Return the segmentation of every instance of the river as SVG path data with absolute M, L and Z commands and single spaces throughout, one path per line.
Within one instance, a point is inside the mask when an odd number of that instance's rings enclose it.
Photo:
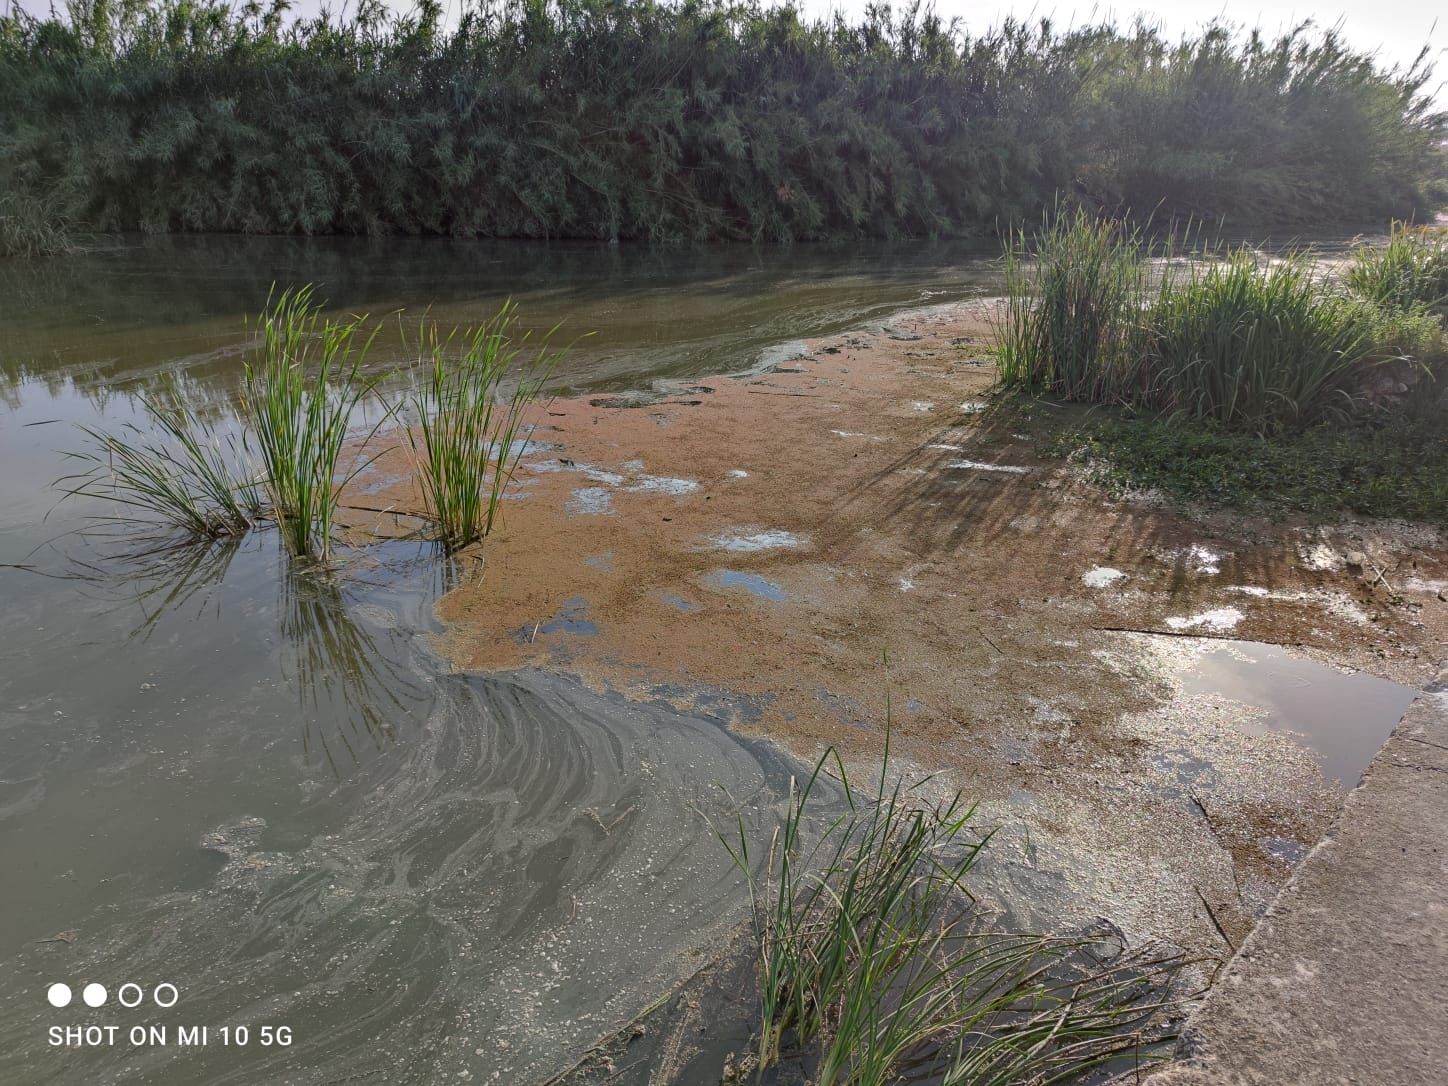
M 1000 280 L 991 253 L 960 246 L 680 250 L 517 243 L 209 238 L 109 240 L 66 260 L 0 266 L 0 815 L 0 1079 L 6 1082 L 531 1081 L 553 1073 L 683 975 L 742 915 L 743 885 L 705 817 L 767 833 L 790 770 L 769 747 L 739 741 L 711 711 L 688 714 L 593 693 L 563 675 L 457 675 L 432 650 L 432 604 L 452 573 L 427 543 L 389 542 L 345 552 L 332 573 L 293 570 L 270 532 L 227 546 L 162 549 L 96 523 L 102 503 L 61 498 L 56 485 L 87 440 L 77 427 L 145 426 L 135 395 L 165 385 L 223 421 L 236 403 L 247 329 L 273 287 L 311 283 L 332 312 L 367 312 L 390 328 L 429 313 L 447 325 L 483 319 L 511 296 L 529 327 L 573 344 L 556 376 L 559 390 L 644 389 L 656 380 L 750 369 L 793 340 L 880 321 L 901 310 L 995 291 Z M 384 376 L 406 368 L 398 337 L 385 330 L 370 362 Z M 208 1043 L 179 1044 L 178 1028 L 208 1026 Z M 65 1008 L 46 1000 L 54 983 L 74 992 Z M 86 984 L 107 989 L 100 1007 L 85 1006 Z

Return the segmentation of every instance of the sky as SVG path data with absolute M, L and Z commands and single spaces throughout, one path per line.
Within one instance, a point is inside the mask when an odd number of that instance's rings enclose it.
M 1160 25 L 1173 37 L 1198 29 L 1216 17 L 1274 34 L 1310 18 L 1319 26 L 1340 24 L 1347 40 L 1357 47 L 1374 51 L 1388 64 L 1409 64 L 1426 44 L 1432 46 L 1441 79 L 1448 81 L 1448 25 L 1437 26 L 1440 14 L 1448 17 L 1448 8 L 1435 0 L 1328 0 L 1320 6 L 1295 0 L 1161 0 L 1153 5 L 1129 6 L 1079 5 L 1041 0 L 984 0 L 935 0 L 934 9 L 943 16 L 960 17 L 969 30 L 980 31 L 998 24 L 1008 15 L 1029 19 L 1047 16 L 1062 27 L 1110 19 L 1125 25 L 1140 13 Z M 837 9 L 851 15 L 863 9 L 867 0 L 799 0 L 806 13 L 823 16 Z M 37 13 L 50 9 L 51 0 L 0 0 L 0 11 L 13 4 Z M 335 10 L 344 0 L 295 0 L 294 11 L 311 15 L 325 2 Z M 454 18 L 464 0 L 442 0 Z M 409 9 L 415 0 L 386 0 L 390 7 Z M 1448 87 L 1439 87 L 1437 98 L 1448 101 Z

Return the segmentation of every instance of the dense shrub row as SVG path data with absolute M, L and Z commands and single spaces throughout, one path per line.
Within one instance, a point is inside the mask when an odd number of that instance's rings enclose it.
M 1331 33 L 1294 32 L 1274 41 L 1215 28 L 1174 45 L 1150 29 L 1098 26 L 1066 31 L 1014 23 L 977 37 L 916 8 L 820 22 L 752 0 L 486 0 L 449 29 L 435 0 L 402 17 L 368 1 L 347 19 L 291 20 L 281 0 L 234 9 L 216 0 L 74 0 L 67 17 L 0 16 L 0 244 L 14 253 L 55 247 L 66 226 L 89 230 L 424 233 L 470 236 L 782 240 L 850 236 L 935 236 L 980 232 L 1039 211 L 1064 190 L 1110 210 L 1131 206 L 1276 223 L 1423 216 L 1444 201 L 1444 119 L 1423 95 L 1428 69 L 1385 70 Z

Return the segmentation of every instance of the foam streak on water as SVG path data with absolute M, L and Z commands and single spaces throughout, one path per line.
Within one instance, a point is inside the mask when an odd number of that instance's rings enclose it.
M 311 839 L 293 844 L 254 815 L 213 827 L 194 846 L 216 856 L 221 869 L 197 890 L 134 897 L 87 920 L 75 945 L 59 958 L 50 946 L 31 947 L 19 965 L 35 982 L 8 990 L 0 1006 L 0 1079 L 27 1082 L 60 1070 L 67 1080 L 253 1082 L 284 1074 L 288 1082 L 332 1082 L 352 1074 L 392 1082 L 434 1082 L 466 1072 L 483 1081 L 498 1071 L 506 1082 L 546 1077 L 690 969 L 690 952 L 703 950 L 740 916 L 741 882 L 701 814 L 731 824 L 738 804 L 751 826 L 772 813 L 779 796 L 777 768 L 706 719 L 590 694 L 573 683 L 536 672 L 493 678 L 443 676 L 435 709 L 415 739 L 315 806 L 314 815 L 342 812 Z M 291 1025 L 297 1040 L 291 1051 L 238 1055 L 221 1047 L 116 1054 L 104 1050 L 50 1051 L 36 1043 L 57 1014 L 44 1005 L 42 983 L 58 970 L 73 978 L 170 980 L 183 996 L 171 1022 Z

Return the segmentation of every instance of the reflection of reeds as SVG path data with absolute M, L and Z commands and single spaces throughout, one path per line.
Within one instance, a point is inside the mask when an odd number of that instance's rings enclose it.
M 241 545 L 241 538 L 232 536 L 216 540 L 204 546 L 169 547 L 138 558 L 127 572 L 126 580 L 143 612 L 142 620 L 130 636 L 146 638 L 165 614 L 187 605 L 197 594 L 222 583 Z
M 383 654 L 374 636 L 355 621 L 349 612 L 341 581 L 329 572 L 312 569 L 302 576 L 288 556 L 284 555 L 279 581 L 279 627 L 291 651 L 292 677 L 303 713 L 303 748 L 309 756 L 319 750 L 335 773 L 339 771 L 328 735 L 334 733 L 353 762 L 360 757 L 353 740 L 367 740 L 378 750 L 395 737 L 396 720 L 412 713 L 406 697 L 422 698 L 422 691 L 406 675 L 403 667 Z M 321 724 L 324 714 L 339 715 L 344 726 L 333 730 Z
M 282 293 L 261 316 L 259 357 L 245 369 L 245 406 L 265 468 L 265 484 L 283 540 L 292 554 L 328 556 L 339 491 L 363 465 L 339 482 L 337 470 L 353 411 L 374 382 L 363 378 L 360 370 L 377 329 L 364 335 L 360 319 L 339 322 L 324 318 L 311 301 L 311 287 Z
M 493 527 L 501 501 L 525 442 L 519 440 L 525 408 L 538 397 L 555 356 L 549 353 L 546 340 L 526 358 L 527 335 L 514 339 L 517 311 L 510 301 L 490 320 L 480 326 L 442 336 L 436 324 L 424 323 L 419 340 L 425 366 L 421 381 L 414 388 L 410 399 L 418 421 L 417 432 L 409 432 L 427 505 L 445 549 L 456 550 L 486 536 Z M 503 400 L 503 383 L 516 376 L 517 383 L 511 399 Z M 448 358 L 448 350 L 460 333 L 463 346 L 460 357 Z
M 964 833 L 975 811 L 957 795 L 941 804 L 924 802 L 898 781 L 889 788 L 889 723 L 877 794 L 863 797 L 852 791 L 842 763 L 831 749 L 802 788 L 792 783 L 787 813 L 770 846 L 760 879 L 741 820 L 736 844 L 725 842 L 751 890 L 761 1019 L 754 1062 L 761 1073 L 795 1051 L 812 1059 L 817 1086 L 895 1083 L 906 1070 L 926 1071 L 951 1086 L 1063 1080 L 1134 1054 L 1145 1044 L 1144 1032 L 1165 1002 L 1162 991 L 1181 959 L 1138 954 L 1098 963 L 1092 941 L 980 931 L 964 901 L 965 881 L 988 837 L 969 840 Z M 827 768 L 839 773 L 847 807 L 808 849 L 811 797 Z

